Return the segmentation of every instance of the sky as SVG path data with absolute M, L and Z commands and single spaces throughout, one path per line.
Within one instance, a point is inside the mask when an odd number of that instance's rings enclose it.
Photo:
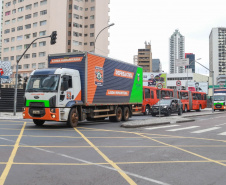
M 226 0 L 146 0 L 111 0 L 109 7 L 110 7 L 110 23 L 115 23 L 115 25 L 109 28 L 110 37 L 109 38 L 110 43 L 109 47 L 110 51 L 109 57 L 118 59 L 126 62 L 133 63 L 133 56 L 138 54 L 138 49 L 141 49 L 145 47 L 144 41 L 151 42 L 152 52 L 152 58 L 154 59 L 159 58 L 162 64 L 162 70 L 169 73 L 169 38 L 177 28 L 185 38 L 185 53 L 194 53 L 196 58 L 202 58 L 198 61 L 209 69 L 209 36 L 212 28 L 219 27 L 226 27 Z M 196 63 L 196 73 L 209 75 L 209 71 Z

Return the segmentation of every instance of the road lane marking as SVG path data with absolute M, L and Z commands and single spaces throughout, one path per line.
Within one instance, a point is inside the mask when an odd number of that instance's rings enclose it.
M 176 146 L 165 143 L 152 138 L 147 136 L 145 136 L 141 134 L 137 133 L 137 135 L 143 136 L 143 137 L 151 140 L 164 145 L 169 146 L 176 149 L 180 150 L 193 155 L 209 161 L 214 163 L 219 164 L 223 166 L 226 166 L 226 164 L 217 161 L 206 157 L 195 153 L 181 148 Z
M 219 126 L 226 125 L 226 123 L 222 123 L 224 124 L 215 125 L 215 126 Z
M 16 155 L 17 151 L 19 147 L 19 144 L 23 134 L 26 124 L 26 122 L 24 122 L 23 127 L 22 126 L 21 131 L 16 141 L 13 149 L 8 161 L 4 170 L 0 178 L 0 185 L 3 185 L 4 184 L 10 170 L 13 163 L 13 161 Z
M 149 128 L 146 128 L 144 129 L 151 130 L 164 128 L 175 127 L 180 125 L 169 125 L 167 126 L 161 126 Z
M 202 133 L 211 131 L 216 130 L 222 128 L 220 127 L 211 127 L 213 128 L 204 129 L 192 132 L 190 133 Z
M 226 135 L 226 132 L 221 132 L 223 133 L 217 134 L 220 135 Z
M 178 131 L 191 129 L 200 127 L 198 126 L 189 126 L 191 127 L 186 127 L 174 129 L 168 130 L 166 131 Z
M 111 166 L 117 170 L 120 174 L 129 184 L 133 185 L 137 184 L 122 170 L 112 161 L 102 152 L 88 139 L 81 133 L 78 129 L 74 128 L 75 131 L 83 137 L 83 138 L 88 144 L 94 148 L 95 151 L 96 149 L 96 152 L 110 164 L 111 164 Z

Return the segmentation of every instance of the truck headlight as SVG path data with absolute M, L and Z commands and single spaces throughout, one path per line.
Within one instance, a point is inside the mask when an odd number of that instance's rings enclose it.
M 55 108 L 50 108 L 50 112 L 53 113 L 57 112 L 56 111 Z

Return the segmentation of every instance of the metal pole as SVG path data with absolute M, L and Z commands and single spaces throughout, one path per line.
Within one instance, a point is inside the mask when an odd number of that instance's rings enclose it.
M 213 92 L 212 99 L 212 113 L 214 113 L 214 71 L 212 71 L 212 94 Z
M 188 90 L 188 65 L 187 68 L 187 86 L 186 90 Z
M 160 106 L 161 94 L 161 90 L 159 90 L 159 99 L 160 97 L 159 102 L 159 118 L 160 116 Z
M 16 79 L 15 84 L 14 99 L 14 116 L 16 116 L 16 111 L 17 97 L 17 88 L 18 74 L 18 65 L 20 61 L 24 55 L 30 47 L 35 41 L 40 39 L 45 38 L 51 37 L 51 35 L 49 36 L 41 37 L 37 38 L 31 42 L 29 46 L 28 46 L 24 52 L 17 61 L 16 72 L 16 74 L 15 81 Z

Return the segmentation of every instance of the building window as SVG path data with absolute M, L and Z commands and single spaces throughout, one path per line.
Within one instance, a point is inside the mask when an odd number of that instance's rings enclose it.
M 22 12 L 24 9 L 24 7 L 19 7 L 18 10 L 18 12 Z
M 23 21 L 23 16 L 19 17 L 17 19 L 18 22 Z
M 36 53 L 32 53 L 32 58 L 36 58 L 37 54 L 36 56 Z M 33 65 L 33 64 L 32 63 L 32 65 Z M 35 63 L 35 65 L 36 65 L 36 64 Z M 32 66 L 32 68 L 33 68 L 33 67 Z
M 23 30 L 23 26 L 18 26 L 17 29 L 17 31 Z
M 4 5 L 7 7 L 9 7 L 11 4 L 11 2 L 8 2 Z
M 3 60 L 5 61 L 9 61 L 9 57 L 4 57 Z
M 24 49 L 27 49 L 29 46 L 29 44 L 24 44 Z
M 73 44 L 74 46 L 78 46 L 79 44 L 79 42 L 78 41 L 74 41 L 73 39 Z
M 90 19 L 94 19 L 95 18 L 93 14 L 92 16 L 91 14 Z
M 33 69 L 36 68 L 36 63 L 32 63 L 32 67 Z M 34 52 L 32 55 L 32 58 L 35 58 L 36 56 L 36 54 Z M 35 57 L 33 57 L 33 54 L 35 54 Z
M 92 7 L 90 8 L 92 12 L 93 11 L 95 10 L 95 7 Z
M 41 6 L 47 4 L 47 0 L 44 0 L 40 2 L 40 4 Z
M 34 24 L 33 22 L 33 27 L 38 27 L 36 26 L 38 25 L 36 21 Z
M 11 51 L 14 51 L 15 49 L 15 47 L 11 47 Z
M 87 43 L 84 43 L 84 45 L 87 45 Z
M 33 43 L 32 46 L 33 48 L 37 47 L 37 43 Z
M 16 9 L 13 9 L 12 12 L 12 14 L 15 14 L 16 13 Z
M 43 42 L 39 42 L 39 47 L 46 46 L 46 41 L 41 41 Z
M 17 0 L 13 0 L 13 4 L 15 5 Z
M 44 21 L 40 21 L 40 26 L 46 25 L 47 21 L 45 19 Z
M 22 45 L 20 45 L 16 47 L 16 50 L 21 50 L 22 49 Z
M 88 11 L 88 8 L 85 8 L 85 11 Z
M 5 39 L 4 38 L 4 43 L 8 43 L 9 42 L 9 38 Z
M 30 19 L 31 18 L 31 14 L 27 14 L 29 15 L 25 15 L 25 19 Z
M 12 62 L 14 60 L 14 56 L 11 56 L 10 59 Z
M 90 46 L 94 46 L 94 42 L 90 42 Z
M 44 11 L 40 11 L 40 15 L 43 15 L 47 14 L 47 10 L 42 10 Z
M 27 34 L 23 36 L 26 38 L 24 39 L 29 39 L 31 34 Z
M 68 45 L 71 45 L 71 40 L 68 40 Z
M 9 51 L 9 47 L 5 48 L 4 47 L 4 52 L 8 52 Z
M 8 21 L 5 21 L 5 25 L 6 25 L 10 24 L 10 20 L 6 20 Z
M 30 64 L 24 64 L 23 67 L 25 69 L 29 69 Z M 26 56 L 26 55 L 25 54 L 25 56 Z
M 18 69 L 22 69 L 22 65 L 18 65 Z M 16 60 L 19 60 L 20 56 L 21 55 L 18 55 L 18 59 Z
M 45 56 L 45 52 L 39 52 L 39 57 L 44 57 Z
M 15 28 L 11 28 L 11 32 L 15 32 Z
M 34 7 L 38 7 L 38 2 L 36 2 L 35 4 L 34 2 Z
M 46 35 L 46 31 L 40 31 L 39 34 L 39 36 L 45 36 Z
M 18 0 L 18 3 L 25 1 L 23 0 Z
M 45 63 L 44 62 L 42 63 L 38 63 L 38 69 L 46 68 L 45 67 Z
M 10 15 L 11 11 L 7 11 L 6 13 L 5 11 L 5 16 L 6 16 Z
M 77 19 L 79 19 L 79 15 L 75 14 L 74 13 L 74 18 Z
M 23 39 L 23 35 L 19 35 L 21 36 L 17 36 L 17 41 L 18 41 Z
M 77 32 L 73 32 L 73 36 L 78 37 L 79 37 L 79 33 Z
M 75 5 L 74 4 L 74 9 L 79 10 L 79 6 Z
M 33 13 L 33 17 L 37 17 L 38 16 L 38 12 L 34 12 L 36 13 Z
M 71 31 L 68 31 L 68 36 L 71 36 Z
M 26 6 L 26 10 L 30 9 L 31 10 L 32 8 L 32 4 L 30 4 Z
M 30 54 L 25 54 L 24 57 L 24 59 L 26 59 L 30 58 Z M 29 64 L 24 64 L 24 69 L 28 69 L 29 68 Z M 25 65 L 28 65 L 28 68 L 25 68 Z
M 12 18 L 12 23 L 15 23 L 16 21 L 15 17 L 13 20 Z
M 35 32 L 34 34 L 33 32 L 33 37 L 37 37 L 37 32 Z
M 10 29 L 6 29 L 4 32 L 5 34 L 10 33 Z
M 31 28 L 31 24 L 27 24 L 26 26 L 25 24 L 25 29 L 30 29 Z
M 90 37 L 94 37 L 94 33 L 90 33 Z
M 14 42 L 15 41 L 15 37 L 11 37 L 11 42 Z
M 90 24 L 90 28 L 94 28 L 94 24 Z

